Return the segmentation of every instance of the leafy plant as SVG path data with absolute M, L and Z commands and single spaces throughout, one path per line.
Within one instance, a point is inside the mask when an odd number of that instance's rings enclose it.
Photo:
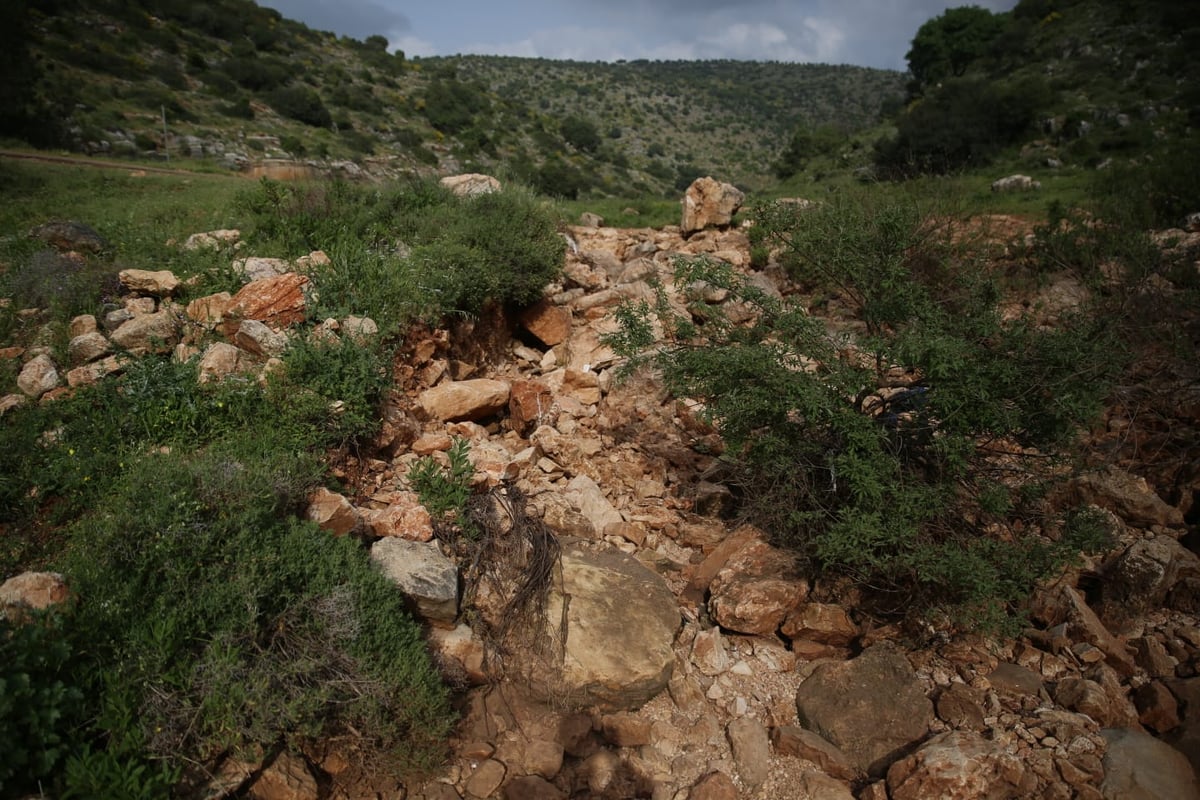
M 283 116 L 296 120 L 312 127 L 327 128 L 332 124 L 332 116 L 317 93 L 307 86 L 288 86 L 272 90 L 267 97 L 268 103 Z
M 14 624 L 5 615 L 0 615 L 0 744 L 6 756 L 0 760 L 0 792 L 12 796 L 35 790 L 39 781 L 53 775 L 68 755 L 71 742 L 71 729 L 79 724 L 84 705 L 83 693 L 67 674 L 72 651 L 62 635 L 60 618 L 50 615 Z
M 852 576 L 899 606 L 944 605 L 961 620 L 997 619 L 1013 611 L 1025 593 L 1095 538 L 1072 536 L 1020 486 L 1055 479 L 1039 461 L 1064 453 L 1077 426 L 1097 412 L 1106 381 L 1115 373 L 1114 344 L 1098 321 L 1082 318 L 1067 331 L 1042 331 L 1020 322 L 1002 322 L 995 310 L 997 291 L 984 271 L 926 214 L 914 204 L 868 196 L 838 197 L 802 214 L 781 205 L 758 215 L 793 276 L 817 292 L 836 292 L 853 307 L 857 320 L 837 335 L 795 302 L 782 301 L 743 280 L 727 265 L 704 259 L 677 261 L 674 286 L 683 300 L 688 286 L 705 285 L 730 292 L 730 301 L 753 315 L 749 323 L 735 324 L 721 307 L 690 298 L 684 314 L 664 286 L 654 304 L 626 305 L 617 315 L 621 330 L 608 341 L 631 365 L 655 365 L 674 394 L 699 399 L 728 445 L 727 458 L 741 502 L 741 512 L 806 557 L 813 568 Z M 656 330 L 665 332 L 666 343 L 654 345 Z
M 332 537 L 290 516 L 320 474 L 313 455 L 287 453 L 270 434 L 261 434 L 254 440 L 232 440 L 197 453 L 161 454 L 140 459 L 125 471 L 97 510 L 74 526 L 67 568 L 86 603 L 80 605 L 71 630 L 87 647 L 93 674 L 104 679 L 91 691 L 116 702 L 99 721 L 101 738 L 121 754 L 131 726 L 147 752 L 175 763 L 186 755 L 215 753 L 228 748 L 370 729 L 363 753 L 415 766 L 435 761 L 451 715 L 417 629 L 392 586 L 374 570 L 356 542 Z
M 448 514 L 471 539 L 477 532 L 465 513 L 468 501 L 473 492 L 472 484 L 475 471 L 469 457 L 469 442 L 462 438 L 456 438 L 447 454 L 450 463 L 444 468 L 431 456 L 426 456 L 416 461 L 410 469 L 407 478 L 413 488 L 419 495 L 421 502 L 435 520 L 445 520 Z

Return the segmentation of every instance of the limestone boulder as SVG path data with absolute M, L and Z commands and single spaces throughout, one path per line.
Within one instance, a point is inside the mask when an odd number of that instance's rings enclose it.
M 0 586 L 0 608 L 11 617 L 22 613 L 23 609 L 43 610 L 49 607 L 63 602 L 69 598 L 70 592 L 63 575 L 51 572 L 25 572 L 5 580 Z
M 353 342 L 364 345 L 374 339 L 379 333 L 378 324 L 371 317 L 355 316 L 349 316 L 340 322 L 340 331 Z
M 436 627 L 431 629 L 429 635 L 429 644 L 434 654 L 440 670 L 450 684 L 485 685 L 493 676 L 488 669 L 485 646 L 469 625 L 461 624 L 453 628 Z
M 98 331 L 98 324 L 94 315 L 88 314 L 75 316 L 70 322 L 68 328 L 68 335 L 73 338 L 89 333 Z
M 1152 539 L 1141 539 L 1135 542 L 1104 568 L 1104 600 L 1106 607 L 1110 602 L 1119 608 L 1129 610 L 1144 610 L 1166 606 L 1190 613 L 1196 613 L 1197 589 L 1200 585 L 1200 558 L 1175 539 L 1167 536 L 1158 536 Z
M 317 781 L 307 763 L 302 756 L 285 750 L 263 769 L 249 789 L 249 797 L 253 800 L 316 800 L 320 796 Z
M 247 352 L 231 344 L 223 342 L 217 342 L 208 346 L 201 355 L 198 365 L 198 382 L 202 384 L 222 380 L 230 376 L 248 372 L 253 369 L 254 365 Z
M 1028 176 L 1019 174 L 1015 174 L 994 181 L 991 185 L 991 191 L 995 193 L 1018 192 L 1023 192 L 1036 190 L 1041 188 L 1041 183 Z
M 223 248 L 236 246 L 240 240 L 240 230 L 234 229 L 218 229 L 210 231 L 197 233 L 189 235 L 182 245 L 183 249 L 188 251 L 205 250 L 219 250 Z
M 456 565 L 441 552 L 436 542 L 417 542 L 394 537 L 380 539 L 371 548 L 370 557 L 412 603 L 420 616 L 429 622 L 452 627 L 458 610 L 458 577 Z
M 28 397 L 36 399 L 60 385 L 61 379 L 53 360 L 49 355 L 43 354 L 30 359 L 22 368 L 17 379 L 18 388 Z
M 891 765 L 887 772 L 887 786 L 892 800 L 924 800 L 928 798 L 953 798 L 965 800 L 1015 800 L 1036 796 L 1037 777 L 1028 771 L 1020 758 L 1007 752 L 1001 743 L 988 740 L 978 733 L 967 731 L 950 731 L 934 737 L 914 753 Z
M 1102 651 L 1106 661 L 1122 675 L 1131 676 L 1136 672 L 1136 666 L 1131 648 L 1107 628 L 1079 591 L 1065 583 L 1060 583 L 1041 589 L 1035 594 L 1031 607 L 1032 615 L 1047 628 L 1067 623 L 1067 635 L 1075 642 L 1086 642 Z
M 185 314 L 190 321 L 211 327 L 220 321 L 232 303 L 232 295 L 228 292 L 221 292 L 194 299 L 188 303 L 185 309 Z
M 25 404 L 29 398 L 22 394 L 7 394 L 0 397 L 0 418 L 9 411 L 19 407 Z
M 1113 512 L 1130 526 L 1147 528 L 1153 525 L 1176 527 L 1183 525 L 1183 516 L 1181 511 L 1163 501 L 1144 479 L 1113 466 L 1083 474 L 1072 481 L 1067 490 L 1070 501 L 1094 504 Z
M 358 529 L 362 522 L 360 513 L 345 496 L 321 487 L 310 498 L 304 517 L 314 522 L 321 528 L 338 536 L 350 533 Z
M 687 800 L 738 800 L 739 796 L 738 789 L 732 778 L 720 771 L 713 771 L 699 778 L 690 789 L 687 795 Z
M 307 314 L 305 292 L 310 280 L 305 276 L 290 272 L 285 274 L 252 281 L 243 286 L 232 298 L 224 316 L 223 331 L 226 336 L 231 338 L 236 332 L 242 320 L 250 319 L 260 321 L 276 329 L 283 329 L 304 320 Z
M 158 297 L 169 297 L 174 295 L 182 282 L 169 270 L 159 270 L 155 271 L 139 269 L 127 269 L 119 272 L 119 280 L 122 286 L 128 291 Z
M 478 420 L 498 413 L 507 406 L 511 391 L 509 382 L 489 379 L 475 379 L 445 383 L 422 392 L 417 401 L 429 418 L 444 421 Z
M 552 347 L 566 340 L 571 333 L 572 315 L 570 308 L 554 304 L 548 300 L 542 300 L 525 310 L 520 317 L 520 322 L 523 328 L 548 347 Z
M 73 388 L 79 386 L 94 384 L 105 377 L 123 370 L 126 362 L 116 356 L 109 356 L 96 361 L 74 368 L 67 373 L 67 384 Z
M 98 253 L 110 246 L 108 241 L 92 227 L 82 222 L 65 220 L 53 220 L 33 228 L 29 235 L 40 240 L 59 250 L 68 251 L 83 251 Z
M 1200 798 L 1200 784 L 1192 767 L 1184 755 L 1169 745 L 1148 734 L 1124 729 L 1106 729 L 1101 732 L 1108 745 L 1103 759 L 1104 775 L 1101 792 L 1105 800 L 1164 800 L 1168 798 Z
M 433 528 L 431 516 L 426 508 L 421 504 L 418 496 L 411 492 L 399 492 L 392 495 L 386 507 L 365 512 L 364 519 L 374 536 L 384 538 L 399 538 L 413 541 L 428 542 L 433 538 Z
M 772 745 L 777 753 L 801 758 L 815 764 L 831 777 L 841 780 L 856 781 L 863 776 L 852 764 L 843 752 L 816 733 L 794 725 L 784 725 L 774 728 L 771 732 Z
M 670 680 L 674 664 L 673 641 L 680 624 L 680 615 L 674 595 L 663 579 L 632 557 L 615 550 L 591 549 L 579 540 L 563 539 L 561 557 L 561 573 L 557 574 L 547 602 L 543 655 L 531 660 L 529 679 L 533 692 L 549 701 L 608 711 L 637 709 L 661 692 Z
M 272 278 L 291 272 L 293 267 L 289 262 L 283 259 L 263 257 L 247 257 L 233 261 L 233 268 L 248 281 L 255 281 Z
M 459 197 L 472 197 L 501 191 L 502 187 L 499 181 L 491 176 L 475 173 L 441 177 L 440 184 Z
M 821 663 L 798 688 L 796 698 L 798 720 L 802 726 L 820 735 L 844 752 L 856 769 L 866 772 L 872 777 L 882 777 L 889 765 L 903 755 L 904 751 L 926 735 L 933 717 L 933 707 L 907 658 L 889 643 L 881 642 L 866 649 L 858 657 L 848 661 Z
M 740 717 L 730 722 L 726 730 L 726 735 L 729 741 L 738 775 L 743 785 L 753 790 L 762 785 L 769 776 L 771 766 L 770 761 L 771 751 L 768 732 L 761 722 L 750 717 Z
M 722 627 L 741 633 L 773 636 L 790 612 L 806 599 L 809 588 L 807 583 L 799 574 L 795 557 L 769 544 L 761 538 L 756 537 L 746 540 L 739 549 L 727 558 L 723 566 L 710 583 L 709 611 Z
M 93 331 L 74 336 L 68 344 L 68 353 L 71 363 L 76 366 L 94 361 L 108 354 L 111 350 L 111 345 L 105 336 L 94 329 Z
M 288 336 L 273 330 L 263 322 L 252 319 L 246 319 L 241 322 L 233 338 L 234 345 L 254 355 L 266 358 L 282 356 L 288 346 Z
M 609 525 L 618 525 L 624 521 L 620 513 L 606 497 L 597 483 L 586 475 L 578 475 L 568 483 L 564 494 L 573 507 L 581 513 L 591 524 L 596 534 L 603 535 Z
M 845 609 L 837 605 L 818 603 L 803 603 L 788 614 L 782 625 L 782 633 L 790 639 L 798 639 L 840 647 L 848 646 L 859 634 L 858 626 L 853 623 Z
M 111 342 L 122 349 L 138 355 L 149 353 L 169 353 L 178 341 L 180 333 L 179 321 L 173 312 L 166 308 L 154 313 L 137 315 L 123 322 L 111 334 Z
M 712 226 L 725 226 L 730 224 L 733 216 L 745 200 L 745 194 L 731 184 L 719 182 L 710 177 L 702 177 L 693 182 L 686 191 L 683 201 L 681 231 L 685 236 Z
M 520 380 L 512 382 L 508 406 L 510 426 L 519 433 L 524 434 L 551 418 L 551 413 L 554 408 L 554 396 L 550 388 L 544 382 L 537 380 Z

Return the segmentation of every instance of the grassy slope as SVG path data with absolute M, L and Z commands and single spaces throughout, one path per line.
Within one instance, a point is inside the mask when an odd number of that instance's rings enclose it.
M 526 160 L 536 166 L 561 158 L 590 177 L 593 194 L 625 195 L 668 191 L 684 172 L 707 171 L 758 189 L 769 183 L 770 166 L 794 125 L 801 121 L 853 129 L 873 122 L 882 103 L 900 93 L 900 73 L 846 66 L 718 62 L 581 63 L 494 57 L 431 58 L 408 63 L 270 14 L 242 0 L 223 0 L 212 9 L 224 22 L 165 0 L 136 3 L 62 1 L 35 13 L 34 53 L 47 65 L 46 82 L 54 92 L 75 92 L 71 140 L 84 148 L 105 141 L 124 153 L 162 154 L 162 110 L 171 133 L 253 158 L 287 155 L 375 161 L 381 170 L 473 169 L 496 170 L 502 165 Z M 275 80 L 316 90 L 338 129 L 302 125 L 271 108 Z M 454 81 L 477 106 L 466 129 L 434 130 L 426 105 L 432 81 Z M 564 142 L 559 126 L 569 116 L 585 117 L 602 133 L 601 147 L 583 153 Z M 247 76 L 239 66 L 249 60 L 256 66 Z M 88 37 L 84 29 L 106 31 L 105 37 Z

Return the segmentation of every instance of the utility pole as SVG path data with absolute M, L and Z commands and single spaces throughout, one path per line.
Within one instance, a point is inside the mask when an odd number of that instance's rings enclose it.
M 163 147 L 167 163 L 170 159 L 167 126 L 165 112 L 165 105 L 160 106 L 163 132 Z

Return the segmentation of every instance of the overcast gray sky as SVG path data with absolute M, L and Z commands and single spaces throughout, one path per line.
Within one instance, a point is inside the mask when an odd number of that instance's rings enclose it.
M 919 25 L 950 7 L 973 4 L 995 11 L 1011 10 L 1017 0 L 969 0 L 963 3 L 934 0 L 619 0 L 534 0 L 512 3 L 478 0 L 259 0 L 260 5 L 272 7 L 314 28 L 362 39 L 375 33 L 386 37 L 392 47 L 412 56 L 468 54 L 507 55 L 583 61 L 650 60 L 738 59 L 851 64 L 903 70 L 908 46 Z

